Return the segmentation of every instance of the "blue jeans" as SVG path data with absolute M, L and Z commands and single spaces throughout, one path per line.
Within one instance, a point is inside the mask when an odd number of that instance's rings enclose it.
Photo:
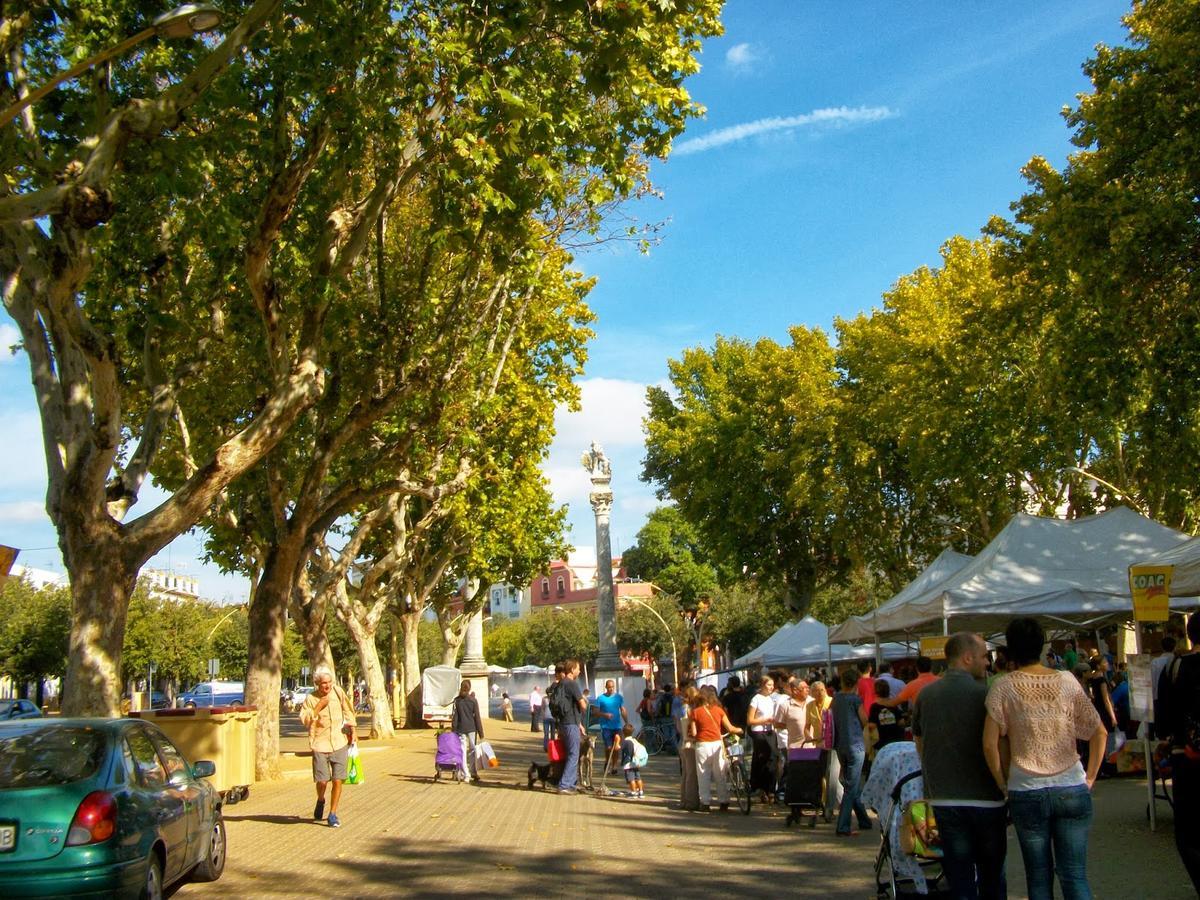
M 574 789 L 577 783 L 581 740 L 581 733 L 577 724 L 565 724 L 562 730 L 562 737 L 565 749 L 564 769 L 559 784 L 560 789 Z
M 544 750 L 548 750 L 548 745 L 550 741 L 556 737 L 556 722 L 552 715 L 543 708 L 542 715 L 542 724 L 544 736 Z
M 865 748 L 855 747 L 845 751 L 839 749 L 837 753 L 841 769 L 841 780 L 844 790 L 836 828 L 839 833 L 849 833 L 851 829 L 851 810 L 855 813 L 860 829 L 871 829 L 870 819 L 861 798 L 862 772 L 865 759 Z
M 1004 807 L 992 808 L 936 805 L 935 812 L 943 853 L 942 866 L 954 900 L 1007 900 L 1005 865 L 1007 842 L 1006 811 Z
M 1010 792 L 1009 803 L 1026 870 L 1027 893 L 1030 900 L 1053 900 L 1053 881 L 1056 868 L 1064 900 L 1091 900 L 1092 896 L 1088 883 L 1086 870 L 1088 833 L 1093 814 L 1092 797 L 1085 784 L 1077 786 Z

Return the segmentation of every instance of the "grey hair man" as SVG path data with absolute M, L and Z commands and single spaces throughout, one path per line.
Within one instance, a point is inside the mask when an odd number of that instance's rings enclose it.
M 935 808 L 943 848 L 943 866 L 953 897 L 963 900 L 1003 900 L 1007 897 L 1005 876 L 1006 832 L 1005 801 L 989 771 L 982 743 L 988 689 L 985 680 L 988 660 L 986 644 L 980 636 L 965 631 L 953 635 L 945 642 L 946 675 L 924 687 L 914 702 L 912 729 L 922 764 L 925 794 Z
M 317 800 L 313 815 L 314 820 L 321 821 L 325 813 L 327 790 L 331 784 L 327 825 L 338 828 L 341 824 L 337 814 L 343 783 L 346 777 L 349 747 L 354 739 L 355 716 L 352 705 L 343 691 L 337 687 L 332 670 L 327 665 L 318 665 L 313 672 L 314 691 L 305 699 L 300 711 L 300 720 L 308 730 L 310 747 L 313 754 L 313 776 L 316 787 Z

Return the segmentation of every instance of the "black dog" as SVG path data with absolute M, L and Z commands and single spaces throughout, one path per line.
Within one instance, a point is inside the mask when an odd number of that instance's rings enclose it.
M 564 767 L 563 762 L 539 763 L 535 761 L 530 764 L 528 772 L 528 788 L 533 790 L 534 784 L 540 782 L 543 788 L 550 787 L 557 787 L 561 779 Z M 590 735 L 581 740 L 578 785 L 589 790 L 592 786 L 592 766 L 595 743 L 595 738 Z

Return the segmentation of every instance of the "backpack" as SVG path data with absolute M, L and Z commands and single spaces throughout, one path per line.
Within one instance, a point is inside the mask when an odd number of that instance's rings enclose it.
M 551 714 L 557 722 L 566 722 L 571 716 L 571 705 L 566 693 L 564 682 L 559 682 L 550 687 L 547 694 L 547 698 Z
M 658 718 L 671 718 L 672 700 L 672 695 L 664 693 L 659 699 L 656 714 Z
M 648 751 L 639 741 L 632 737 L 628 739 L 632 744 L 632 759 L 629 766 L 640 769 L 648 764 Z

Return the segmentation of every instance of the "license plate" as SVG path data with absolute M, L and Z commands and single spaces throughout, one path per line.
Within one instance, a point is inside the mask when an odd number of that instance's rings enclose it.
M 0 825 L 0 852 L 8 852 L 15 849 L 16 835 L 17 830 L 15 825 Z

